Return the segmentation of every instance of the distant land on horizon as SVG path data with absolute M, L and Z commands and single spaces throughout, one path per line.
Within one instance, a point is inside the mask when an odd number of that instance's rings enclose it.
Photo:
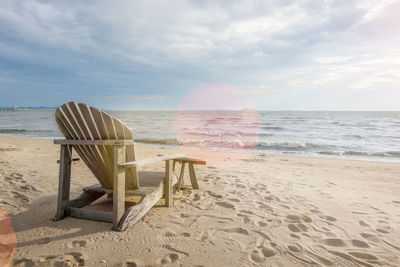
M 16 106 L 0 107 L 0 110 L 4 110 L 13 109 L 15 107 L 17 107 L 19 109 L 57 109 L 57 107 L 53 107 L 41 106 L 37 107 L 29 106 L 18 106 L 14 105 Z

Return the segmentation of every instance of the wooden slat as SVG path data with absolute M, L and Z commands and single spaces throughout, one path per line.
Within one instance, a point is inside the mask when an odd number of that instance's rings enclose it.
M 201 159 L 191 158 L 183 156 L 183 157 L 178 158 L 174 159 L 177 162 L 183 162 L 183 161 L 187 162 L 191 162 L 195 164 L 202 165 L 206 165 L 206 161 L 205 161 Z M 163 156 L 163 154 L 158 154 L 158 156 Z
M 125 127 L 119 119 L 115 118 L 113 118 L 113 124 L 115 131 L 117 139 L 131 139 L 133 140 L 132 136 L 132 132 L 126 127 Z M 137 175 L 137 172 L 136 167 L 135 169 L 129 170 L 125 173 L 126 177 L 126 189 L 135 189 L 139 188 L 139 183 Z M 126 157 L 125 161 L 134 161 L 135 157 L 134 153 L 133 146 L 127 146 Z
M 133 144 L 133 140 L 78 140 L 60 139 L 54 139 L 54 144 L 67 145 L 95 145 L 114 146 L 118 146 L 129 145 Z
M 176 161 L 181 162 L 183 161 L 195 164 L 202 165 L 206 165 L 206 161 L 199 159 L 184 157 L 176 159 Z
M 69 138 L 73 138 L 74 134 L 70 128 L 69 128 L 68 124 L 63 117 L 63 116 L 60 109 L 57 109 L 55 116 L 56 117 L 56 121 L 61 132 L 62 132 L 65 137 Z M 85 163 L 90 162 L 87 157 L 85 153 L 83 153 L 84 147 L 82 146 L 76 146 L 75 144 L 74 148 L 78 153 Z M 93 166 L 89 165 L 88 164 L 88 168 L 93 172 L 94 171 Z
M 142 199 L 139 203 L 129 208 L 122 217 L 118 227 L 118 231 L 124 231 L 128 227 L 134 225 L 161 199 L 164 194 L 164 182 L 161 182 L 155 189 L 155 190 Z M 176 183 L 177 179 L 175 175 L 171 175 L 171 183 L 172 185 Z
M 101 112 L 101 115 L 104 123 L 104 127 L 106 131 L 109 138 L 109 139 L 114 140 L 119 140 L 118 135 L 116 132 L 114 125 L 113 118 L 108 114 L 104 112 Z M 108 184 L 110 185 L 106 187 L 112 189 L 113 187 L 113 177 L 107 177 L 105 178 L 108 179 L 107 185 Z M 111 151 L 112 154 L 111 159 L 113 156 L 114 151 Z
M 84 219 L 99 221 L 108 222 L 112 222 L 113 220 L 113 214 L 110 212 L 89 209 L 79 208 L 69 207 L 68 210 L 68 216 Z
M 60 107 L 57 111 L 59 111 L 62 118 L 64 122 L 64 126 L 68 128 L 70 133 L 72 134 L 71 139 L 85 140 L 86 139 L 83 134 L 72 113 L 69 107 L 70 102 Z M 102 174 L 102 169 L 98 159 L 97 159 L 90 146 L 81 146 L 81 151 L 77 150 L 78 154 L 81 153 L 80 156 L 86 159 L 85 162 L 88 166 L 90 166 L 92 171 L 99 180 L 100 182 L 104 184 L 103 178 L 101 174 Z
M 80 208 L 85 206 L 88 205 L 104 195 L 105 194 L 104 192 L 94 191 L 84 191 L 79 197 L 74 199 L 69 202 L 69 207 L 71 207 Z
M 127 162 L 120 164 L 120 166 L 126 168 L 142 166 L 148 164 L 162 161 L 167 160 L 171 160 L 175 158 L 180 157 L 183 155 L 181 154 L 172 154 L 170 155 L 166 155 L 158 157 L 151 158 L 135 161 L 131 162 Z
M 140 187 L 137 168 L 133 167 L 129 169 L 128 169 L 126 173 L 126 188 L 127 190 L 132 189 L 136 189 L 140 188 Z M 129 162 L 137 160 L 136 159 L 135 151 L 134 149 L 134 145 L 127 145 L 126 148 L 126 155 L 125 162 Z M 133 136 L 132 131 L 125 126 L 124 125 L 124 130 L 125 138 L 128 139 L 132 139 L 133 141 Z
M 56 118 L 57 123 L 61 132 L 62 132 L 65 137 L 69 138 L 73 138 L 74 134 L 72 130 L 68 124 L 63 117 L 61 109 L 57 109 L 55 116 Z M 92 171 L 95 175 L 96 171 L 94 168 L 90 163 L 90 161 L 87 157 L 86 153 L 82 152 L 85 148 L 82 146 L 74 146 L 74 148 L 78 153 L 83 160 L 91 171 Z
M 154 191 L 156 187 L 160 184 L 161 180 L 158 182 L 151 186 L 143 186 L 138 189 L 132 190 L 126 190 L 125 193 L 126 196 L 145 196 L 149 194 Z M 113 195 L 113 190 L 104 188 L 100 184 L 96 184 L 98 185 L 95 185 L 83 188 L 84 193 L 85 192 L 92 193 L 92 192 L 96 193 L 109 194 Z
M 88 105 L 80 103 L 78 105 L 80 109 L 81 113 L 85 120 L 87 126 L 90 131 L 93 138 L 93 139 L 98 140 L 102 140 L 102 136 L 99 130 L 99 128 L 95 121 L 90 109 Z M 111 176 L 112 174 L 112 170 L 113 164 L 110 152 L 111 151 L 107 149 L 105 145 L 98 145 L 97 147 L 99 152 L 103 158 L 106 168 L 107 176 Z
M 108 140 L 112 139 L 108 133 L 104 120 L 103 116 L 104 112 L 102 112 L 95 108 L 91 107 L 90 108 L 90 112 L 94 120 L 101 138 L 100 139 L 104 140 Z M 105 149 L 108 155 L 109 156 L 104 158 L 108 159 L 110 165 L 112 166 L 113 164 L 113 147 L 109 146 L 105 146 Z M 113 184 L 111 180 L 109 178 L 108 180 L 108 189 L 112 189 Z M 133 140 L 126 140 L 127 142 L 123 145 L 127 145 L 125 144 L 131 141 L 133 145 Z M 114 140 L 115 142 L 115 137 Z M 112 167 L 111 170 L 112 172 Z
M 66 105 L 66 106 L 71 115 L 70 120 L 75 122 L 79 130 L 78 133 L 80 133 L 80 139 L 85 140 L 93 140 L 93 137 L 91 132 L 84 118 L 81 113 L 80 109 L 76 102 L 71 102 Z M 99 150 L 98 146 L 89 146 L 89 149 L 94 158 L 92 158 L 92 164 L 96 164 L 98 169 L 103 175 L 104 176 L 106 176 L 107 172 L 107 167 L 103 158 Z

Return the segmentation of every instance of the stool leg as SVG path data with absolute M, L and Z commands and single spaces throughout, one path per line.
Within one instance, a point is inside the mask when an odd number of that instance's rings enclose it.
M 179 191 L 182 185 L 184 176 L 185 163 L 183 160 L 181 163 L 181 169 L 179 178 L 177 190 Z
M 190 178 L 193 190 L 194 189 L 199 189 L 198 183 L 196 177 L 194 168 L 194 164 L 191 162 L 189 162 L 189 170 Z

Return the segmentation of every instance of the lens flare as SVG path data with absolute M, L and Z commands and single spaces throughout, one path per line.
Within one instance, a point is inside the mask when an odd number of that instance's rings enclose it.
M 0 266 L 11 266 L 13 256 L 15 248 L 16 248 L 17 240 L 15 232 L 10 219 L 6 210 L 2 207 L 0 207 Z
M 258 137 L 260 130 L 260 117 L 255 108 L 254 102 L 245 92 L 234 86 L 229 84 L 202 84 L 181 100 L 174 123 L 174 130 L 176 138 L 181 148 L 185 150 L 186 155 L 193 158 L 201 158 L 207 160 L 207 165 L 220 168 L 226 168 L 236 164 L 240 161 L 251 156 L 257 145 Z

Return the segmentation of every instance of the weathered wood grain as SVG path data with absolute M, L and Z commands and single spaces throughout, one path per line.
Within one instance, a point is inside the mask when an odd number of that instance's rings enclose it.
M 113 229 L 118 229 L 118 224 L 123 215 L 125 211 L 125 169 L 118 166 L 125 160 L 125 147 L 114 147 L 114 153 L 113 160 L 114 158 L 113 171 L 114 175 L 113 176 L 114 185 L 113 186 Z
M 72 152 L 72 147 L 68 145 L 62 145 L 60 151 L 59 177 L 58 197 L 57 202 L 57 208 L 56 215 L 54 219 L 55 221 L 63 219 L 66 215 L 66 210 L 68 206 L 69 202 L 70 186 L 71 164 Z

